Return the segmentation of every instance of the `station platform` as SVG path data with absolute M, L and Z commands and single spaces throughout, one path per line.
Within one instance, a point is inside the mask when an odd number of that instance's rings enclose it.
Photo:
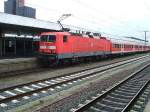
M 29 58 L 16 58 L 10 59 L 8 58 L 4 59 L 0 59 L 0 64 L 13 63 L 23 62 L 28 61 L 32 61 L 37 59 L 35 57 L 31 57 Z
M 28 58 L 20 58 L 6 59 L 0 59 L 0 73 L 2 73 L 14 71 L 20 70 L 31 69 L 37 67 L 38 65 L 36 57 L 32 57 Z

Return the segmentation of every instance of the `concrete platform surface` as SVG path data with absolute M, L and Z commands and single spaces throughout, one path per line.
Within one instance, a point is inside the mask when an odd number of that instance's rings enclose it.
M 30 69 L 34 68 L 38 66 L 37 61 L 38 60 L 34 57 L 30 58 L 20 58 L 6 59 L 1 59 L 0 62 L 0 73 L 2 73 L 14 71 L 21 70 Z
M 30 58 L 20 58 L 6 59 L 0 59 L 0 64 L 4 64 L 15 63 L 27 61 L 32 61 L 37 59 L 34 57 Z

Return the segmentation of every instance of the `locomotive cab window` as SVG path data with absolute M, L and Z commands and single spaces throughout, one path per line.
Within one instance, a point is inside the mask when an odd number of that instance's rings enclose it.
M 56 35 L 49 35 L 48 38 L 48 42 L 56 42 Z
M 43 42 L 47 42 L 48 35 L 42 35 L 40 38 L 41 41 Z
M 42 42 L 56 42 L 56 35 L 42 35 L 40 39 Z
M 68 38 L 65 34 L 63 37 L 63 42 L 67 42 L 68 40 Z

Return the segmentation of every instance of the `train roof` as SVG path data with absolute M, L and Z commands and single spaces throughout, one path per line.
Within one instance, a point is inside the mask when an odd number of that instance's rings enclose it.
M 109 39 L 113 42 L 111 43 L 122 44 L 128 44 L 141 45 L 145 45 L 145 41 L 138 40 L 127 38 L 123 38 L 119 39 L 115 38 L 111 38 Z M 146 45 L 150 45 L 150 43 L 146 42 Z
M 120 44 L 126 44 L 141 45 L 145 45 L 145 41 L 142 40 L 142 41 L 139 39 L 135 39 L 122 37 L 121 39 L 119 38 L 112 38 L 104 37 L 98 34 L 94 35 L 95 34 L 88 34 L 85 32 L 80 33 L 82 32 L 75 33 L 71 32 L 66 32 L 60 31 L 58 32 L 44 32 L 40 34 L 43 35 L 50 35 L 51 34 L 58 35 L 56 34 L 65 35 L 80 36 L 87 38 L 103 39 L 109 40 L 113 43 Z M 150 46 L 150 43 L 146 42 L 146 45 Z
M 58 34 L 69 35 L 72 35 L 68 32 L 45 32 L 41 33 L 41 35 L 45 35 L 56 34 L 54 35 Z
M 73 33 L 75 32 L 44 32 L 40 34 L 43 35 L 48 35 L 52 34 L 57 35 L 57 34 L 66 35 L 79 36 L 86 37 L 84 38 L 89 38 L 102 39 L 106 39 L 107 41 L 107 37 L 101 36 L 101 35 L 97 33 L 85 32 L 80 33 L 82 32 Z

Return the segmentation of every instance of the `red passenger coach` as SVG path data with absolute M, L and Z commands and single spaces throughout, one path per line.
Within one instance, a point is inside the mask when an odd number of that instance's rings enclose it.
M 41 35 L 40 48 L 39 52 L 40 51 L 41 56 L 48 59 L 52 61 L 53 60 L 73 59 L 77 58 L 86 57 L 96 56 L 105 55 L 111 54 L 111 43 L 109 39 L 108 41 L 105 37 L 95 36 L 89 36 L 85 35 L 85 36 L 74 34 L 67 32 L 50 32 L 46 33 L 42 33 Z
M 142 52 L 149 51 L 150 50 L 150 46 L 147 44 L 149 43 L 145 44 L 145 41 L 141 40 L 137 39 L 139 40 L 124 38 L 125 39 L 121 38 L 123 39 L 111 39 L 112 45 L 112 47 L 111 52 L 112 50 L 112 55 L 117 54 L 127 54 L 131 53 Z

